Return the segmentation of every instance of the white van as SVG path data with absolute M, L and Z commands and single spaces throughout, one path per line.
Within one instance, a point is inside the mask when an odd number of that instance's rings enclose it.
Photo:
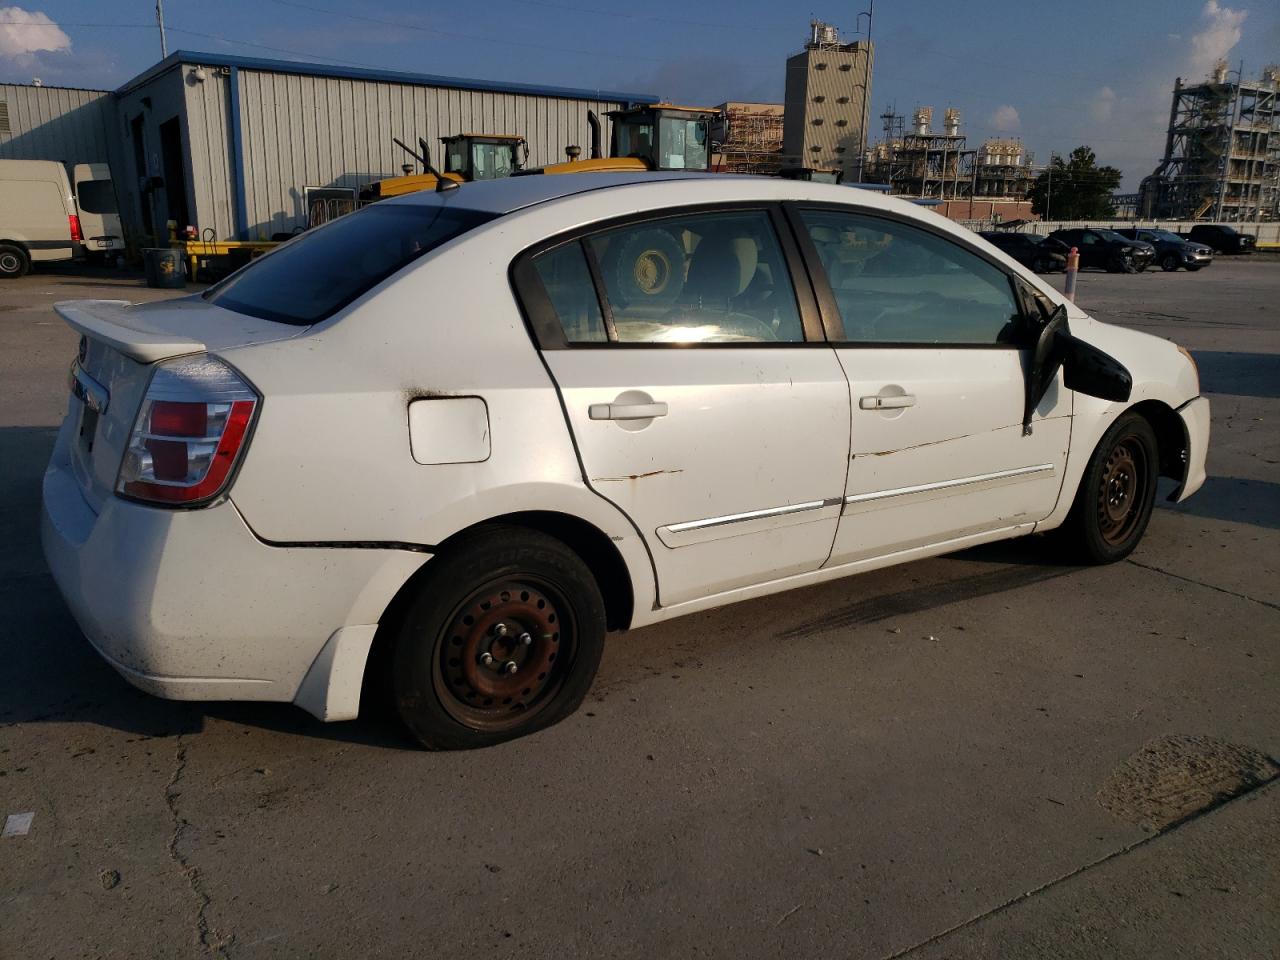
M 79 163 L 72 168 L 72 184 L 78 210 L 85 249 L 88 254 L 112 255 L 123 252 L 125 246 L 122 226 L 109 167 L 104 163 Z
M 63 261 L 83 256 L 83 236 L 75 201 L 64 164 L 53 161 L 0 160 L 0 278 L 20 277 L 28 271 L 33 262 Z

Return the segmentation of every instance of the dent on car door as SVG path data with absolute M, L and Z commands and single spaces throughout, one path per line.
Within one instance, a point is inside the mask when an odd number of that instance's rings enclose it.
M 843 515 L 829 564 L 849 562 L 980 533 L 1032 523 L 1051 513 L 1060 490 L 1069 437 L 1071 398 L 1057 375 L 1034 410 L 1029 433 L 1023 426 L 1027 332 L 1023 306 L 1008 275 L 993 263 L 952 240 L 903 221 L 840 209 L 796 208 L 791 211 L 801 243 L 816 262 L 815 284 L 827 329 L 851 387 L 851 456 Z
M 838 521 L 848 453 L 849 416 L 847 383 L 835 354 L 825 343 L 809 289 L 795 290 L 792 267 L 799 262 L 789 235 L 778 231 L 776 210 L 733 208 L 632 220 L 535 250 L 516 263 L 515 279 L 548 368 L 558 387 L 589 486 L 629 515 L 653 556 L 661 604 L 670 605 L 820 567 L 830 552 Z

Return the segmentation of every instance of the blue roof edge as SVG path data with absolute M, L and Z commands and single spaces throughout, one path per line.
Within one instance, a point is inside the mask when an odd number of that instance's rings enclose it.
M 644 104 L 659 102 L 659 98 L 651 94 L 596 89 L 572 88 L 513 82 L 504 82 L 315 63 L 303 61 L 278 60 L 183 50 L 178 50 L 115 90 L 117 96 L 126 94 L 181 64 L 196 64 L 210 66 L 234 66 L 241 69 L 324 77 L 387 82 L 501 93 L 509 93 L 569 99 Z

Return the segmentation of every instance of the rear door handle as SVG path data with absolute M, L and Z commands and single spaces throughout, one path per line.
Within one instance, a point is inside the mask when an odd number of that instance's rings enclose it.
M 884 396 L 875 395 L 861 397 L 859 401 L 859 408 L 865 410 L 872 410 L 895 409 L 911 407 L 916 404 L 916 397 L 912 395 Z
M 589 409 L 589 419 L 594 420 L 635 420 L 650 419 L 667 416 L 669 406 L 664 402 L 634 403 L 615 403 L 590 404 Z

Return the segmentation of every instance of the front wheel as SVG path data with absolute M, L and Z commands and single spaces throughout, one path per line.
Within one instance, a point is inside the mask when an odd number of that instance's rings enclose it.
M 1160 264 L 1163 271 L 1168 272 L 1176 272 L 1180 264 L 1180 260 L 1175 254 L 1167 254 L 1161 260 Z
M 1158 467 L 1158 444 L 1150 424 L 1138 413 L 1126 413 L 1107 432 L 1090 459 L 1062 532 L 1067 548 L 1077 559 L 1094 564 L 1115 562 L 1129 555 L 1141 539 L 1148 525 L 1155 498 Z
M 595 578 L 580 558 L 561 541 L 525 528 L 497 527 L 475 533 L 431 562 L 398 626 L 391 663 L 395 704 L 404 723 L 423 745 L 432 749 L 462 749 L 494 745 L 547 727 L 572 714 L 583 701 L 598 668 L 606 629 L 604 603 Z

